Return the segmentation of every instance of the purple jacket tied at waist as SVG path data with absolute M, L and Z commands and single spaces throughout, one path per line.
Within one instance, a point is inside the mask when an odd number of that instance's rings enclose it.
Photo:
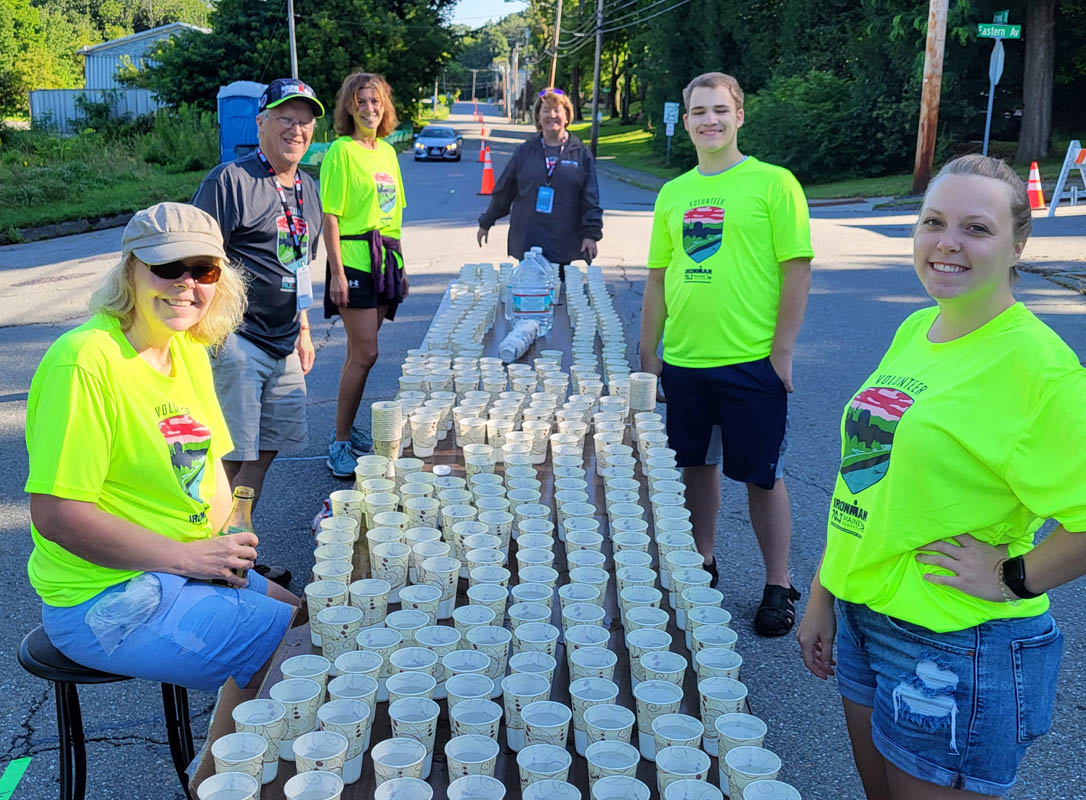
M 400 242 L 397 238 L 383 236 L 377 228 L 364 233 L 340 236 L 340 240 L 352 240 L 365 241 L 369 243 L 371 271 L 373 275 L 376 298 L 381 305 L 402 302 L 405 295 L 403 269 L 399 266 L 403 259 Z M 399 261 L 395 258 L 399 254 Z

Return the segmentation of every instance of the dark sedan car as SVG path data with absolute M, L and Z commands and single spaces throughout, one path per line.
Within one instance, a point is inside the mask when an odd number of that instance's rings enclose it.
M 430 159 L 460 161 L 463 147 L 463 138 L 452 128 L 430 125 L 422 129 L 417 136 L 414 147 L 414 156 L 416 161 Z

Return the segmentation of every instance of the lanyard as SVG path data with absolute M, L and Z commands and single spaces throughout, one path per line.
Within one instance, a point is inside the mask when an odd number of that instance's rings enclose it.
M 301 259 L 303 255 L 300 236 L 283 188 L 277 177 L 274 169 L 260 149 L 256 151 L 258 157 L 272 178 L 280 200 L 290 235 L 296 258 Z M 303 211 L 303 195 L 300 178 L 296 173 L 294 186 L 295 198 L 299 214 L 304 216 Z
M 541 136 L 541 145 L 543 149 L 546 175 L 546 182 L 549 187 L 553 173 L 561 161 L 565 145 L 568 141 L 568 134 L 565 139 L 561 142 L 558 155 L 555 159 L 553 164 L 551 164 L 546 154 L 546 143 Z

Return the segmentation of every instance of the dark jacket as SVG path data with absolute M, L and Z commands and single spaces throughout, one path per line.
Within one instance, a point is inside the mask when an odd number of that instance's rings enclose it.
M 538 134 L 518 146 L 495 185 L 489 207 L 478 219 L 479 226 L 488 230 L 500 218 L 511 212 L 507 253 L 519 260 L 531 246 L 541 246 L 546 257 L 552 262 L 565 264 L 581 257 L 581 243 L 584 237 L 598 241 L 602 238 L 602 213 L 594 159 L 590 150 L 575 136 L 570 133 L 560 160 L 549 183 L 555 189 L 552 213 L 544 214 L 536 211 L 537 191 L 547 180 L 543 146 Z

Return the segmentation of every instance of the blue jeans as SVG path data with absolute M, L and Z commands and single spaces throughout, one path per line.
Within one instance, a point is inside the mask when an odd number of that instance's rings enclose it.
M 1032 618 L 994 620 L 960 631 L 940 633 L 875 612 L 865 606 L 837 600 L 837 680 L 842 697 L 872 709 L 872 739 L 882 756 L 906 773 L 930 783 L 990 795 L 1003 795 L 1015 783 L 1017 768 L 1029 744 L 1050 730 L 1063 637 L 1049 612 Z
M 236 589 L 164 573 L 146 573 L 107 589 L 81 604 L 71 607 L 42 606 L 43 627 L 54 645 L 67 657 L 87 667 L 118 674 L 170 683 L 205 691 L 216 691 L 231 676 L 243 688 L 274 652 L 287 629 L 293 611 L 289 605 L 267 596 L 267 580 L 251 569 L 248 588 Z M 123 604 L 119 602 L 126 589 L 138 580 L 145 591 L 134 602 Z

